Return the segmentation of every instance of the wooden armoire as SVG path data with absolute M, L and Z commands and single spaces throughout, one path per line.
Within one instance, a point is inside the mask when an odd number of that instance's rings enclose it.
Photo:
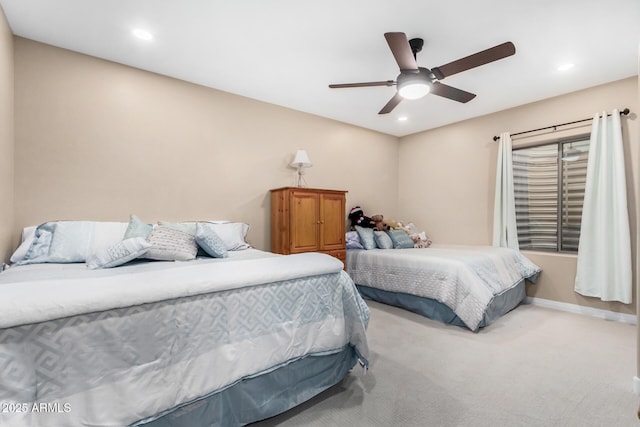
M 271 190 L 271 251 L 275 253 L 286 254 L 309 252 L 321 252 L 326 253 L 339 259 L 344 263 L 346 259 L 345 232 L 346 214 L 345 210 L 346 196 L 346 191 L 316 189 L 297 187 L 284 187 Z

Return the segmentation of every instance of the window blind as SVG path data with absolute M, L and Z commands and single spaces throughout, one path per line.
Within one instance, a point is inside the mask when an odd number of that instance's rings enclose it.
M 579 240 L 583 204 L 585 191 L 589 144 L 589 140 L 583 140 L 562 144 L 562 175 L 561 179 L 562 185 L 562 202 L 560 246 L 560 251 L 568 251 L 577 252 Z
M 514 185 L 516 209 L 516 217 L 519 245 L 521 249 L 556 251 L 577 251 L 579 239 L 581 217 L 585 183 L 589 140 L 580 139 L 518 149 L 513 150 Z

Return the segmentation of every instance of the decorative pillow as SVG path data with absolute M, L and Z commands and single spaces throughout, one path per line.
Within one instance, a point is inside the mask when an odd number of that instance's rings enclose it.
M 392 249 L 394 248 L 394 244 L 391 239 L 389 235 L 386 232 L 382 231 L 374 231 L 374 237 L 377 247 L 381 249 Z
M 230 251 L 247 249 L 251 247 L 245 240 L 249 225 L 244 223 L 236 222 L 208 222 L 214 232 L 221 238 L 224 243 L 226 250 Z
M 165 221 L 161 221 L 157 224 L 180 230 L 195 236 L 196 232 L 197 222 L 183 222 L 177 223 Z
M 192 260 L 196 258 L 198 247 L 195 241 L 195 237 L 192 235 L 183 231 L 164 226 L 157 226 L 151 232 L 148 239 L 151 246 L 144 255 L 145 258 L 156 260 L 174 260 L 183 261 Z
M 224 242 L 216 233 L 211 226 L 213 224 L 197 223 L 195 238 L 197 244 L 209 255 L 216 258 L 223 258 L 228 257 L 228 255 Z
M 137 237 L 124 240 L 100 251 L 87 260 L 87 265 L 89 269 L 108 268 L 119 266 L 128 262 L 145 254 L 152 244 L 141 237 Z
M 21 240 L 21 244 L 19 246 L 10 257 L 10 262 L 16 263 L 22 260 L 25 256 L 31 244 L 35 238 L 35 232 L 38 226 L 30 226 L 23 228 Z
M 346 241 L 346 248 L 349 249 L 364 249 L 357 231 L 349 231 L 345 233 Z
M 410 236 L 403 230 L 391 230 L 387 232 L 387 233 L 393 243 L 393 248 L 397 249 L 410 248 L 414 248 L 414 243 Z
M 131 215 L 129 223 L 124 235 L 124 239 L 127 239 L 135 237 L 142 237 L 147 239 L 153 229 L 153 226 L 144 222 L 139 218 L 135 215 Z
M 370 228 L 361 227 L 359 226 L 355 226 L 356 231 L 360 238 L 361 243 L 366 250 L 376 249 L 377 246 L 375 240 L 374 234 L 374 230 Z

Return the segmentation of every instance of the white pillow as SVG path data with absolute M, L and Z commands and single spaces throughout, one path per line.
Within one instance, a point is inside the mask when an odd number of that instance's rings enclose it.
M 145 254 L 151 245 L 147 240 L 141 237 L 137 237 L 121 241 L 109 247 L 101 248 L 99 252 L 91 256 L 87 261 L 87 265 L 89 269 L 108 268 L 115 267 L 126 263 Z
M 249 228 L 249 224 L 238 222 L 223 222 L 209 221 L 212 230 L 221 238 L 224 243 L 226 250 L 232 251 L 235 250 L 243 250 L 251 247 L 245 240 Z
M 23 259 L 17 262 L 18 265 L 41 263 L 67 263 L 84 262 L 91 242 L 91 228 L 88 221 L 59 221 L 44 223 L 37 227 L 34 238 Z
M 174 261 L 172 260 L 183 261 L 192 260 L 196 258 L 198 248 L 194 236 L 189 233 L 180 230 L 165 226 L 156 226 L 149 236 L 148 241 L 151 245 L 143 257 L 148 259 Z
M 121 241 L 128 224 L 129 223 L 86 221 L 54 221 L 39 225 L 34 232 L 34 236 L 28 245 L 24 254 L 16 250 L 15 262 L 19 264 L 46 263 L 68 263 L 85 262 L 88 258 Z M 22 251 L 30 239 L 26 239 L 24 243 L 18 249 Z

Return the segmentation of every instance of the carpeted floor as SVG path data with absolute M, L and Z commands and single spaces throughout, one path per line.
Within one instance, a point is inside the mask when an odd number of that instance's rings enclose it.
M 522 305 L 477 334 L 455 326 L 444 325 L 400 309 L 368 301 L 372 316 L 367 333 L 371 352 L 370 368 L 366 375 L 357 367 L 340 383 L 311 400 L 279 416 L 252 425 L 253 427 L 284 426 L 326 427 L 331 426 L 367 427 L 410 426 L 581 426 L 609 427 L 640 426 L 637 416 L 638 398 L 631 389 L 635 373 L 636 343 L 636 326 L 528 305 Z

